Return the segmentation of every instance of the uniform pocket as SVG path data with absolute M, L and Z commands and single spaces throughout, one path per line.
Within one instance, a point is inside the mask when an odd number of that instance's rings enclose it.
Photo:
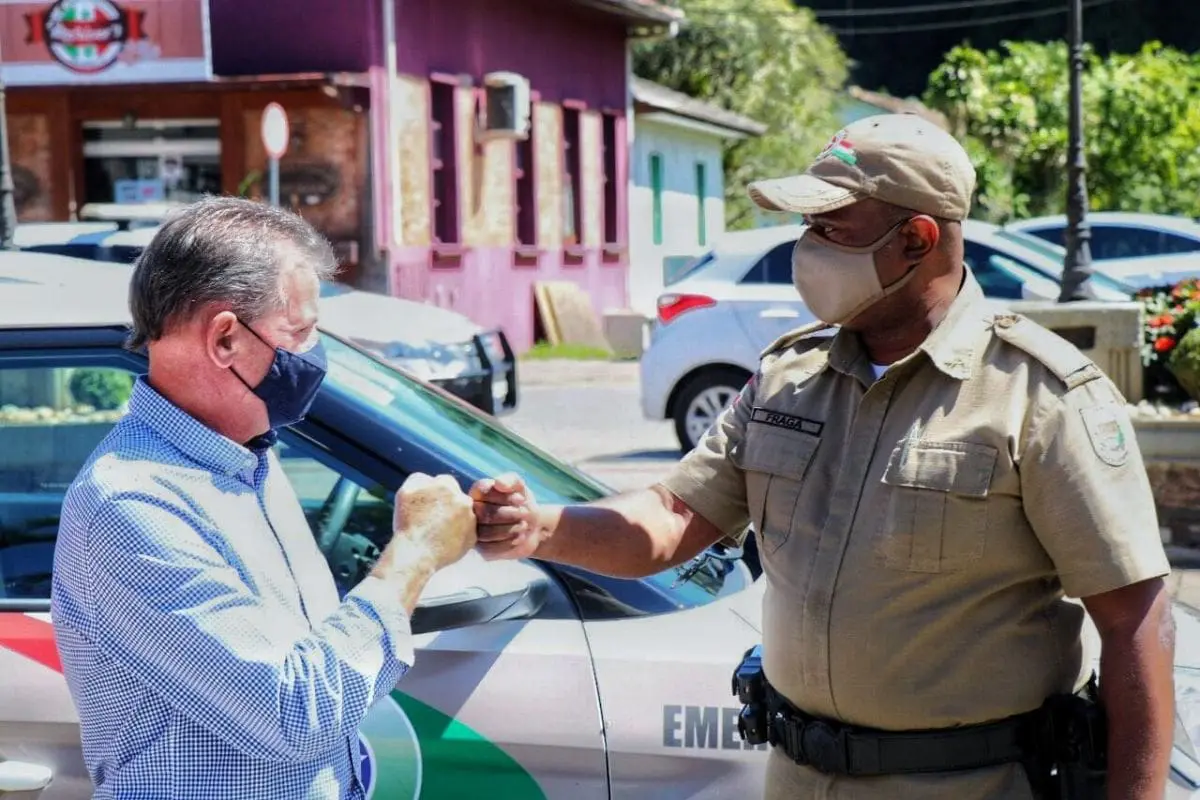
M 989 490 L 998 454 L 996 448 L 976 443 L 905 440 L 892 452 L 882 480 L 891 488 L 880 538 L 880 552 L 889 568 L 911 572 L 934 573 L 962 570 L 983 557 L 988 521 Z
M 752 422 L 748 427 L 742 454 L 742 467 L 746 474 L 747 499 L 752 521 L 766 552 L 771 553 L 778 549 L 790 536 L 795 509 L 805 476 L 820 441 L 820 437 L 799 431 Z

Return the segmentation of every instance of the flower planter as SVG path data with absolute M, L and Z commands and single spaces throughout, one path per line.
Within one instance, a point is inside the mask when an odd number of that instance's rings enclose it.
M 1169 370 L 1180 386 L 1192 400 L 1200 401 L 1200 328 L 1195 328 L 1185 333 L 1173 350 L 1167 364 Z
M 1138 293 L 1138 300 L 1142 304 L 1145 325 L 1143 330 L 1142 359 L 1146 370 L 1147 386 L 1146 397 L 1169 402 L 1181 395 L 1200 401 L 1200 331 L 1196 330 L 1200 322 L 1200 283 L 1193 278 L 1176 284 L 1144 289 Z

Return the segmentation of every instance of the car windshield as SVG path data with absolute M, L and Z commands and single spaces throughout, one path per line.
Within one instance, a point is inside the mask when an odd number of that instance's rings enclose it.
M 664 286 L 669 286 L 682 280 L 694 274 L 714 261 L 716 257 L 714 251 L 709 251 L 698 257 L 668 257 L 664 259 Z
M 996 231 L 996 236 L 1035 252 L 1043 256 L 1057 267 L 1057 271 L 1052 275 L 1057 279 L 1061 279 L 1062 267 L 1066 257 L 1066 249 L 1060 246 L 1031 235 L 1015 231 L 1001 229 Z M 1094 271 L 1091 280 L 1113 291 L 1133 295 L 1134 289 L 1104 273 Z
M 996 232 L 997 237 L 1007 240 L 1039 253 L 1058 264 L 1063 262 L 1066 252 L 1064 248 L 1034 236 L 1019 232 L 999 228 Z
M 325 331 L 323 338 L 329 364 L 328 374 L 331 384 L 369 406 L 390 424 L 403 430 L 407 438 L 420 440 L 432 450 L 444 453 L 447 459 L 480 476 L 494 475 L 514 471 L 521 475 L 538 500 L 551 503 L 589 502 L 612 492 L 605 486 L 538 449 L 495 421 L 460 401 L 412 378 L 341 338 Z
M 404 432 L 404 438 L 446 456 L 446 460 L 479 477 L 515 472 L 521 476 L 539 502 L 558 504 L 591 501 L 613 493 L 608 487 L 534 446 L 493 419 L 453 397 L 412 378 L 335 335 L 325 332 L 322 336 L 329 364 L 328 387 L 368 407 L 377 419 Z M 747 587 L 753 576 L 735 558 L 703 557 L 692 563 L 652 576 L 648 581 L 678 607 L 700 606 Z

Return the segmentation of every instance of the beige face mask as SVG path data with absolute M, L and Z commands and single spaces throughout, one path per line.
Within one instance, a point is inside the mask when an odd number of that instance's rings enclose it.
M 830 325 L 840 325 L 846 323 L 871 306 L 903 288 L 915 274 L 915 268 L 885 288 L 881 285 L 875 265 L 874 254 L 888 244 L 908 220 L 902 220 L 876 241 L 867 246 L 851 247 L 837 244 L 808 230 L 797 242 L 792 256 L 793 282 L 802 298 L 816 318 Z

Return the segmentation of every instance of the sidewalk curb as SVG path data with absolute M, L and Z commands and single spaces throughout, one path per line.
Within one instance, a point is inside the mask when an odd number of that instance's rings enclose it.
M 518 386 L 559 386 L 563 387 L 576 386 L 603 385 L 636 386 L 639 381 L 639 364 L 635 361 L 579 361 L 563 359 L 545 360 L 519 361 L 517 366 Z

